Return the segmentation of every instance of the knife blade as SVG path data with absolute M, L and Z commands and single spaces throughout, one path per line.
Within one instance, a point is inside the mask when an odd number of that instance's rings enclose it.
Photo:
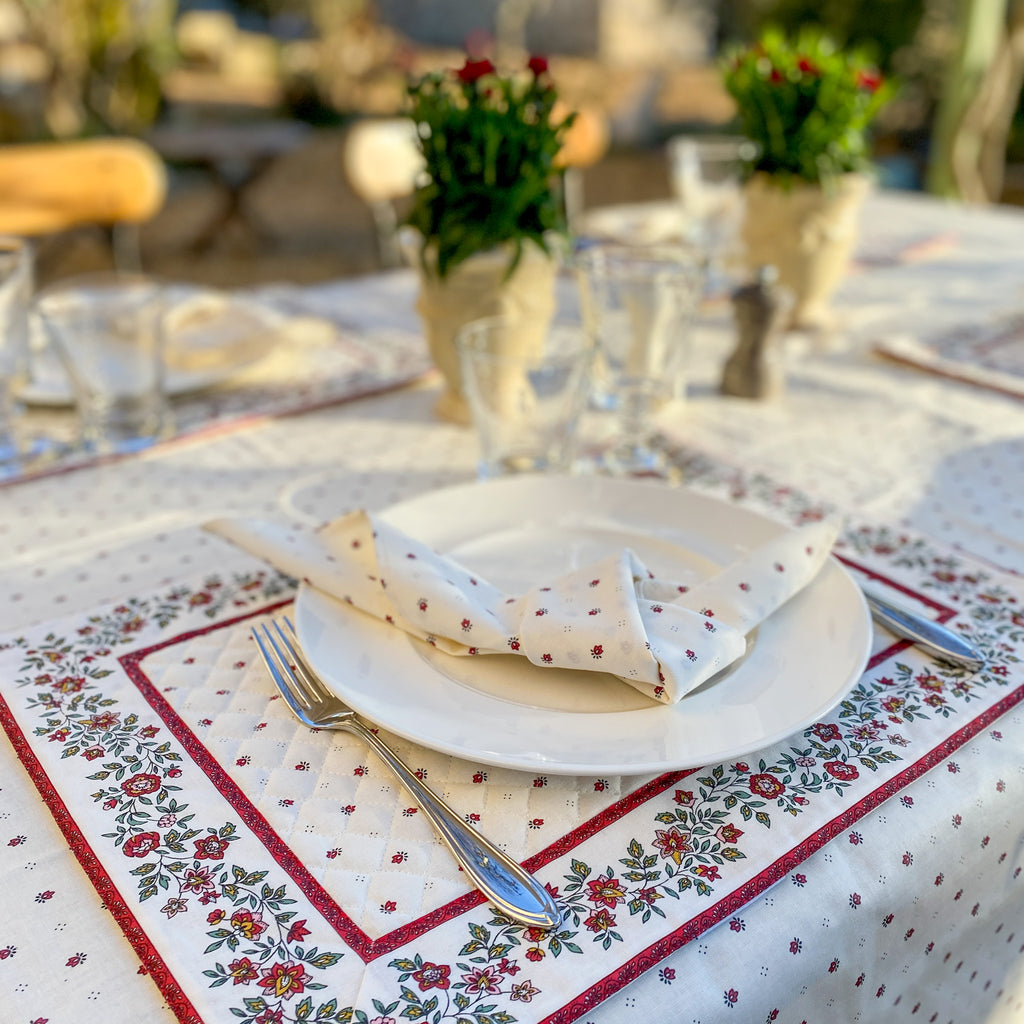
M 865 598 L 875 620 L 895 634 L 911 641 L 933 654 L 936 658 L 950 664 L 976 672 L 984 666 L 985 658 L 975 646 L 956 633 L 942 625 L 931 621 L 902 607 L 896 605 L 864 589 Z

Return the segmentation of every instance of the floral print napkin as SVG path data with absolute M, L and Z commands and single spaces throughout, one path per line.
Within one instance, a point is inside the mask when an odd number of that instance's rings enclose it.
M 536 585 L 523 594 L 508 595 L 465 567 L 366 512 L 356 510 L 311 532 L 265 521 L 220 519 L 205 525 L 215 533 L 336 598 L 456 657 L 516 652 L 538 666 L 609 672 L 660 702 L 673 703 L 744 654 L 746 634 L 815 578 L 837 536 L 837 523 L 824 521 L 783 533 L 710 579 L 690 587 L 656 577 L 628 548 Z

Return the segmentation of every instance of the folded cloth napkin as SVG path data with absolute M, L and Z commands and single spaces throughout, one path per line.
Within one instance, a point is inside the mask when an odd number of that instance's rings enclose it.
M 355 511 L 310 532 L 260 520 L 219 519 L 206 524 L 206 528 L 315 587 L 452 655 L 520 654 L 538 666 L 596 670 L 614 674 L 660 702 L 673 703 L 746 652 L 745 635 L 814 578 L 827 557 L 837 534 L 837 524 L 825 521 L 782 534 L 717 575 L 691 587 L 656 578 L 628 548 L 534 587 L 522 595 L 508 595 L 447 557 L 364 511 Z

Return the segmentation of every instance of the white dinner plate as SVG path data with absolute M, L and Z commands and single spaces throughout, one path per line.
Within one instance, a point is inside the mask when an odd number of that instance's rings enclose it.
M 857 584 L 837 561 L 830 559 L 813 582 L 749 636 L 746 656 L 673 705 L 656 704 L 628 684 L 603 673 L 541 668 L 516 655 L 450 656 L 304 584 L 294 604 L 298 634 L 311 663 L 340 696 L 370 721 L 423 745 L 476 762 L 558 774 L 638 774 L 693 767 L 734 758 L 778 741 L 826 715 L 860 676 L 871 650 L 870 616 Z M 390 523 L 452 557 L 509 593 L 520 593 L 536 582 L 629 546 L 658 576 L 693 584 L 788 528 L 761 515 L 708 497 L 654 483 L 593 477 L 518 477 L 446 488 L 397 504 L 381 514 Z
M 165 363 L 166 391 L 174 397 L 215 385 L 253 365 L 267 356 L 277 342 L 284 319 L 281 315 L 252 301 L 236 299 L 214 289 L 182 284 L 165 288 Z M 74 402 L 71 387 L 57 354 L 44 338 L 37 335 L 34 339 L 29 381 L 19 394 L 23 401 L 39 406 L 63 406 Z

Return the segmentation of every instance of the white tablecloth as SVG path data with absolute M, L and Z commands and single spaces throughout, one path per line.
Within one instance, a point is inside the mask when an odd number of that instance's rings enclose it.
M 1018 399 L 874 358 L 869 347 L 885 331 L 927 333 L 1002 315 L 1024 304 L 1024 217 L 1012 210 L 969 210 L 911 196 L 880 195 L 866 208 L 861 264 L 846 280 L 836 303 L 844 328 L 824 349 L 810 339 L 791 338 L 787 397 L 778 404 L 760 404 L 719 397 L 716 384 L 732 338 L 727 308 L 710 308 L 695 333 L 690 402 L 663 422 L 665 433 L 682 446 L 693 485 L 792 515 L 803 498 L 874 526 L 873 542 L 909 553 L 919 538 L 935 561 L 945 549 L 950 579 L 935 579 L 948 603 L 972 573 L 990 571 L 1003 601 L 1024 599 L 1016 574 L 1024 573 L 1024 409 Z M 862 1020 L 1010 1021 L 1024 1019 L 1024 895 L 1022 826 L 1024 716 L 1013 700 L 934 755 L 922 771 L 844 829 L 840 820 L 821 849 L 807 847 L 772 887 L 683 943 L 650 950 L 548 1019 L 571 1021 Z M 433 388 L 425 386 L 187 439 L 132 459 L 17 483 L 0 489 L 0 603 L 7 633 L 33 636 L 54 619 L 85 623 L 90 610 L 187 583 L 252 567 L 232 558 L 198 524 L 221 515 L 285 516 L 313 524 L 357 505 L 377 509 L 427 490 L 472 478 L 476 454 L 472 434 L 432 418 Z M 102 903 L 104 893 L 80 843 L 73 853 L 6 738 L 0 756 L 0 867 L 8 909 L 0 929 L 0 997 L 12 1021 L 190 1019 L 187 1000 L 161 1012 L 160 958 L 142 962 Z M 359 326 L 381 318 L 413 329 L 411 274 L 276 291 L 275 297 Z M 398 1020 L 406 1004 L 361 1006 L 370 1021 Z M 527 985 L 512 1004 L 517 1020 L 536 1021 Z M 198 1000 L 209 979 L 184 979 L 184 990 Z

